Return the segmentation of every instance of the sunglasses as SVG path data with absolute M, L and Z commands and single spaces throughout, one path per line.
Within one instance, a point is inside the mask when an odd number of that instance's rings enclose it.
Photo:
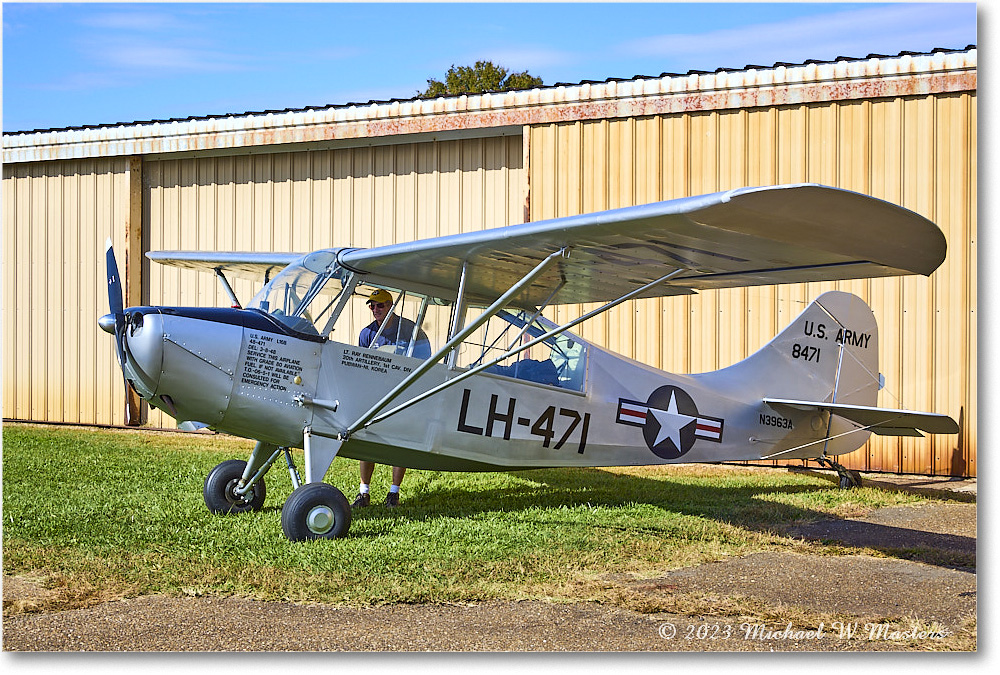
M 380 302 L 368 301 L 368 306 L 373 309 L 377 307 L 377 308 L 382 309 L 387 307 L 391 304 L 387 302 Z

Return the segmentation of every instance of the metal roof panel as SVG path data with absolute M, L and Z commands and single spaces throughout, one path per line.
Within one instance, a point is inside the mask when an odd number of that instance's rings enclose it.
M 769 67 L 752 66 L 646 77 L 552 85 L 533 89 L 423 99 L 418 98 L 171 119 L 3 133 L 4 162 L 25 162 L 92 157 L 206 151 L 238 151 L 242 148 L 374 138 L 403 135 L 491 129 L 570 120 L 799 103 L 814 101 L 920 94 L 938 91 L 965 91 L 976 88 L 977 48 L 971 45 L 961 50 L 938 50 L 924 55 L 904 52 L 896 56 L 871 55 L 862 59 L 839 57 L 833 61 L 807 61 L 801 64 L 777 63 Z

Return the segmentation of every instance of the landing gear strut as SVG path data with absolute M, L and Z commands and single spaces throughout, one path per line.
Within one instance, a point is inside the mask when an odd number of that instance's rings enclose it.
M 823 456 L 816 458 L 817 462 L 834 470 L 839 474 L 839 487 L 842 489 L 850 489 L 862 486 L 862 478 L 858 471 L 848 469 L 842 465 L 828 457 Z
M 315 478 L 315 482 L 304 482 L 293 461 L 289 448 L 258 442 L 248 462 L 241 460 L 228 460 L 215 467 L 205 479 L 203 494 L 208 509 L 215 514 L 231 514 L 261 510 L 266 496 L 263 476 L 283 453 L 294 490 L 282 507 L 281 522 L 285 536 L 293 542 L 314 539 L 334 539 L 346 536 L 351 523 L 352 515 L 350 504 L 341 491 L 331 485 L 320 482 L 340 445 L 339 441 L 332 449 L 320 443 L 309 443 L 308 433 L 306 439 L 306 476 Z M 327 451 L 318 458 L 319 465 L 310 461 L 310 451 L 318 445 Z

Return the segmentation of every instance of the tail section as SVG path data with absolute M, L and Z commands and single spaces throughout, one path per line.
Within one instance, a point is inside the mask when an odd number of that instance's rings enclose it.
M 769 393 L 783 398 L 867 406 L 875 405 L 879 388 L 878 329 L 874 314 L 864 301 L 849 293 L 833 291 L 819 296 L 784 330 L 762 349 L 747 360 L 752 363 L 758 360 L 771 372 L 767 388 Z
M 830 405 L 870 407 L 876 403 L 880 382 L 878 359 L 878 328 L 872 311 L 864 301 L 849 293 L 832 290 L 817 297 L 784 331 L 747 359 L 710 375 L 725 379 L 717 384 L 736 390 L 744 397 L 756 398 L 771 409 L 763 408 L 764 412 L 781 413 L 779 407 L 797 404 L 796 413 L 786 409 L 789 417 L 800 418 L 808 411 L 814 425 L 821 423 L 821 428 L 814 428 L 829 439 L 826 443 L 811 445 L 801 456 L 834 455 L 852 452 L 867 441 L 870 431 L 832 411 Z M 827 411 L 821 418 L 814 415 L 823 410 Z
M 864 301 L 849 293 L 834 291 L 819 296 L 781 333 L 757 352 L 741 362 L 710 375 L 727 378 L 723 384 L 739 390 L 745 396 L 758 397 L 762 404 L 782 417 L 807 421 L 822 442 L 793 441 L 790 448 L 774 453 L 785 458 L 848 454 L 862 446 L 871 434 L 921 436 L 921 432 L 952 434 L 958 432 L 958 424 L 946 415 L 874 407 L 881 382 L 878 365 L 878 329 L 873 313 Z
M 723 375 L 733 383 L 748 383 L 755 394 L 790 399 L 831 402 L 859 405 L 874 405 L 879 387 L 878 350 L 878 329 L 873 313 L 864 301 L 848 292 L 830 291 L 816 298 L 797 318 L 772 340 L 746 359 L 712 375 Z

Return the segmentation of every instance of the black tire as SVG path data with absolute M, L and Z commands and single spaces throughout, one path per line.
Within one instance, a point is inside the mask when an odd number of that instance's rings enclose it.
M 283 532 L 290 541 L 302 541 L 321 538 L 333 539 L 345 536 L 349 529 L 352 515 L 349 502 L 340 490 L 326 483 L 319 482 L 305 484 L 294 490 L 283 506 L 281 520 Z
M 242 476 L 247 464 L 244 460 L 228 460 L 219 464 L 209 473 L 204 482 L 203 493 L 204 500 L 210 512 L 217 514 L 232 514 L 260 510 L 263 506 L 266 495 L 266 490 L 263 478 L 257 481 L 249 493 L 243 497 L 236 496 L 233 492 Z
M 852 489 L 862 487 L 862 479 L 860 473 L 854 470 L 848 470 L 846 475 L 840 475 L 839 486 L 842 489 Z

